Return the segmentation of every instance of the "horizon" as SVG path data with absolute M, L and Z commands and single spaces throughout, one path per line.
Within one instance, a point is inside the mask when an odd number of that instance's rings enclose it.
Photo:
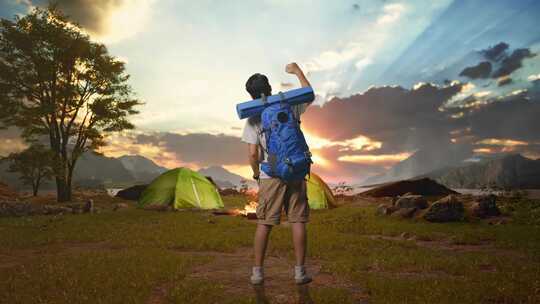
M 531 158 L 540 158 L 540 126 L 537 121 L 540 111 L 540 34 L 535 25 L 540 16 L 540 3 L 532 0 L 513 2 L 499 0 L 481 4 L 477 1 L 349 1 L 337 3 L 300 1 L 293 4 L 277 0 L 254 3 L 239 1 L 223 3 L 208 1 L 193 3 L 151 0 L 127 1 L 79 1 L 59 1 L 59 7 L 83 26 L 94 40 L 103 42 L 112 54 L 126 63 L 134 91 L 145 104 L 137 108 L 141 112 L 131 118 L 137 129 L 113 134 L 107 138 L 108 145 L 99 150 L 107 156 L 142 155 L 167 168 L 184 166 L 197 169 L 216 165 L 249 179 L 251 175 L 247 157 L 247 147 L 239 138 L 244 122 L 237 118 L 234 105 L 251 99 L 244 88 L 245 81 L 252 73 L 261 72 L 269 77 L 274 92 L 300 87 L 295 78 L 284 71 L 286 64 L 294 60 L 304 69 L 315 90 L 316 100 L 302 118 L 302 125 L 315 158 L 314 171 L 332 184 L 343 180 L 353 184 L 387 172 L 410 157 L 418 155 L 442 163 L 458 155 L 463 158 L 501 153 L 518 153 Z M 44 5 L 45 1 L 6 0 L 0 4 L 0 17 L 12 19 L 15 14 L 25 15 L 33 5 Z M 25 147 L 16 129 L 0 130 L 0 136 L 6 144 L 0 148 L 1 156 Z

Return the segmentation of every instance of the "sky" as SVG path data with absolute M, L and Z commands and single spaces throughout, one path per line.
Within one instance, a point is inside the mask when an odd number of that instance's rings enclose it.
M 113 55 L 126 62 L 131 84 L 138 97 L 145 103 L 131 120 L 137 127 L 134 131 L 111 134 L 102 152 L 109 156 L 139 153 L 166 167 L 188 166 L 195 169 L 217 164 L 247 177 L 251 175 L 247 162 L 247 148 L 239 139 L 244 122 L 236 117 L 235 104 L 251 99 L 243 87 L 252 73 L 263 73 L 269 77 L 274 93 L 298 87 L 298 80 L 284 71 L 286 63 L 297 62 L 313 85 L 317 98 L 301 121 L 315 160 L 314 170 L 331 182 L 345 181 L 358 182 L 370 176 L 379 174 L 420 151 L 440 153 L 441 147 L 457 145 L 470 148 L 474 155 L 508 152 L 518 152 L 534 158 L 540 157 L 540 100 L 540 31 L 536 21 L 540 19 L 540 2 L 532 0 L 508 1 L 443 0 L 427 1 L 414 0 L 298 1 L 273 0 L 255 1 L 88 0 L 60 0 L 59 7 L 85 28 L 94 40 L 104 43 Z M 44 6 L 45 0 L 0 0 L 0 18 L 11 18 L 16 14 L 25 15 L 32 6 Z M 23 147 L 15 132 L 7 130 L 0 134 L 9 144 L 0 149 L 0 154 Z

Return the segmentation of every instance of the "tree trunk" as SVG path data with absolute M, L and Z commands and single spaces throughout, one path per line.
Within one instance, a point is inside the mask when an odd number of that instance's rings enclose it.
M 42 178 L 38 177 L 35 183 L 34 185 L 33 183 L 33 195 L 35 198 L 38 194 L 38 190 L 40 185 L 40 179 Z
M 67 190 L 67 185 L 65 180 L 61 177 L 55 177 L 57 192 L 57 202 L 67 202 L 71 200 L 70 194 Z
M 60 202 L 67 202 L 71 200 L 71 195 L 70 186 L 68 175 L 68 168 L 66 163 L 62 161 L 62 162 L 59 167 L 59 171 L 57 177 L 56 175 L 57 197 L 57 201 Z

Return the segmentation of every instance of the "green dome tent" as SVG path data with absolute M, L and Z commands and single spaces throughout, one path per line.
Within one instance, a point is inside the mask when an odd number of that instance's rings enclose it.
M 223 208 L 223 202 L 215 186 L 207 178 L 200 174 L 187 168 L 180 167 L 165 172 L 151 182 L 141 195 L 137 203 L 141 207 L 152 205 L 172 205 L 173 209 L 188 208 L 195 208 L 208 209 Z
M 307 190 L 308 202 L 311 209 L 320 209 L 331 208 L 335 207 L 335 200 L 331 190 L 325 182 L 317 175 L 311 172 L 307 181 Z

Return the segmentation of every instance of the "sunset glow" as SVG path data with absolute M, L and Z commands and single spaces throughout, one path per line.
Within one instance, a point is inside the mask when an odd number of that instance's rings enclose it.
M 529 144 L 526 142 L 516 140 L 504 139 L 497 139 L 491 138 L 493 139 L 485 139 L 481 141 L 478 142 L 478 144 L 490 145 L 501 146 L 525 146 Z
M 392 154 L 370 155 L 347 155 L 339 157 L 338 161 L 358 163 L 361 164 L 381 164 L 396 163 L 401 161 L 411 156 L 411 153 L 400 153 L 398 154 Z

